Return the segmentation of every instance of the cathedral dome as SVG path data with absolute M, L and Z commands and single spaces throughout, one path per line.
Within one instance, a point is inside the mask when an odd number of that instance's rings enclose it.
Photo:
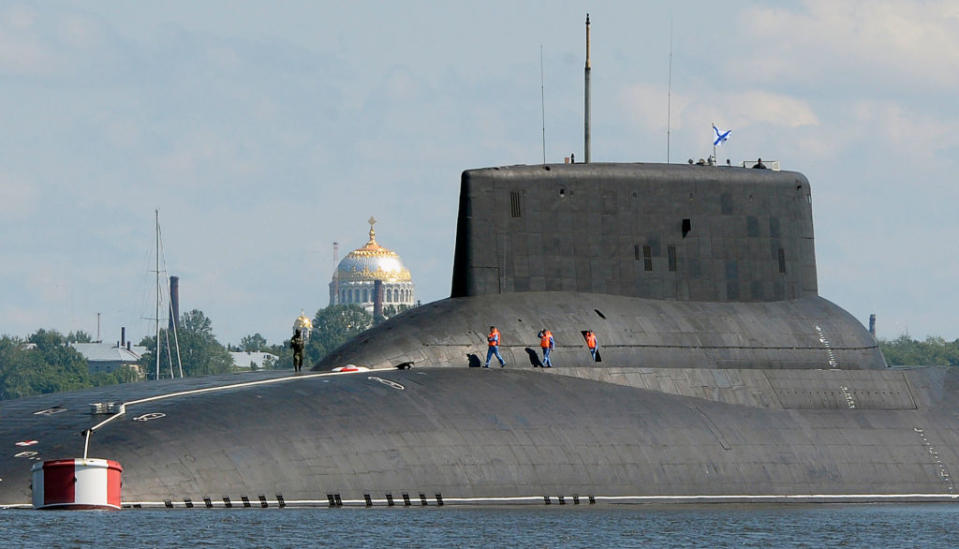
M 358 304 L 370 311 L 374 311 L 379 294 L 379 304 L 386 308 L 392 307 L 396 309 L 413 306 L 415 302 L 415 290 L 410 272 L 403 264 L 398 254 L 378 244 L 375 239 L 374 218 L 370 218 L 369 240 L 364 246 L 352 251 L 340 261 L 330 283 L 330 304 Z
M 372 226 L 375 221 L 371 219 L 371 227 L 369 233 L 369 241 L 362 247 L 352 251 L 340 262 L 334 275 L 340 282 L 369 281 L 380 280 L 384 282 L 411 282 L 410 272 L 403 264 L 397 253 L 379 245 L 375 240 L 375 231 Z

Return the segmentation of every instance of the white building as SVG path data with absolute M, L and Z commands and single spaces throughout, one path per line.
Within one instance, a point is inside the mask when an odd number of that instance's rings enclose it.
M 395 252 L 381 246 L 375 241 L 374 218 L 370 218 L 369 240 L 366 245 L 351 252 L 340 262 L 330 284 L 330 304 L 358 304 L 372 314 L 374 310 L 377 289 L 382 288 L 382 307 L 406 305 L 412 307 L 415 303 L 415 288 L 409 271 Z

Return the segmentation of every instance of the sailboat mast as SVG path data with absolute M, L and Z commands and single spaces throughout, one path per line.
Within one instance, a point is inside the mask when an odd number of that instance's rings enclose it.
M 160 272 L 159 267 L 159 233 L 158 210 L 155 210 L 155 226 L 156 248 L 156 300 L 155 323 L 155 345 L 156 367 L 156 380 L 160 380 L 160 350 L 159 327 L 159 316 L 161 295 L 160 280 L 159 276 Z

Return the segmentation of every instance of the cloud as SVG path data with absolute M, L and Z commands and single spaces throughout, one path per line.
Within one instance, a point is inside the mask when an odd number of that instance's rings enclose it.
M 858 127 L 865 129 L 869 134 L 861 137 L 891 144 L 900 149 L 908 149 L 909 156 L 930 157 L 938 150 L 959 146 L 959 138 L 955 137 L 955 121 L 946 120 L 923 113 L 908 110 L 901 104 L 889 101 L 878 101 L 864 100 L 856 102 L 853 106 L 852 113 Z
M 697 95 L 672 94 L 672 111 L 671 124 L 673 129 L 680 129 L 689 124 L 708 126 L 711 120 L 729 127 L 741 128 L 755 124 L 763 124 L 791 128 L 820 125 L 819 119 L 810 105 L 802 99 L 762 90 L 732 91 Z M 649 130 L 662 130 L 666 123 L 666 100 L 661 86 L 634 84 L 623 89 L 620 95 L 621 104 L 636 123 Z
M 892 0 L 836 2 L 828 0 L 808 0 L 800 10 L 759 6 L 745 10 L 741 16 L 742 28 L 753 41 L 764 44 L 764 48 L 753 51 L 745 62 L 737 60 L 739 67 L 756 67 L 748 73 L 751 78 L 760 78 L 768 81 L 817 82 L 825 75 L 856 82 L 879 81 L 897 87 L 933 86 L 942 89 L 954 88 L 959 82 L 959 4 L 949 0 L 933 2 L 904 2 Z

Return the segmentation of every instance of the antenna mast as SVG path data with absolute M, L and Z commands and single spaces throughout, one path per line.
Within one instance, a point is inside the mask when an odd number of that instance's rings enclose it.
M 591 123 L 590 106 L 590 73 L 591 69 L 590 58 L 590 20 L 588 12 L 586 18 L 586 51 L 585 74 L 585 99 L 584 148 L 585 162 L 590 163 L 591 156 L 590 145 L 590 127 Z
M 545 103 L 544 80 L 543 57 L 543 46 L 541 43 L 540 50 L 541 82 L 541 98 L 542 120 L 542 142 L 543 164 L 546 165 L 546 150 L 545 127 Z
M 671 126 L 671 72 L 673 49 L 673 24 L 672 15 L 670 15 L 669 53 L 668 58 L 668 72 L 667 95 L 667 156 L 666 163 L 670 163 L 670 148 Z

